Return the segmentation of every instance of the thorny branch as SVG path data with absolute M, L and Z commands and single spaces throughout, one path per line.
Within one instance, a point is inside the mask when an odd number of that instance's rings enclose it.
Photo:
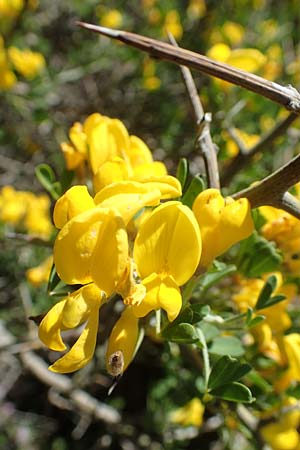
M 300 113 L 300 94 L 293 86 L 283 86 L 253 74 L 211 59 L 203 55 L 179 47 L 175 48 L 173 45 L 133 33 L 108 28 L 82 22 L 76 22 L 81 27 L 120 41 L 137 48 L 148 53 L 153 57 L 167 60 L 176 64 L 184 65 L 209 75 L 211 75 L 254 92 L 268 98 L 274 102 L 279 103 L 287 109 L 299 115 Z
M 208 187 L 220 189 L 219 175 L 216 150 L 210 134 L 210 127 L 211 115 L 208 113 L 205 114 L 190 70 L 186 67 L 181 65 L 180 67 L 182 76 L 189 98 L 193 111 L 197 127 L 197 134 L 196 145 L 200 151 L 204 161 L 208 184 Z M 169 40 L 175 47 L 179 47 L 173 36 L 169 33 Z
M 254 208 L 265 205 L 273 206 L 284 210 L 291 214 L 300 220 L 300 201 L 286 191 L 300 180 L 300 154 L 293 158 L 293 159 L 276 171 L 256 184 L 233 195 L 232 197 L 236 199 L 244 197 L 248 198 L 252 208 Z
M 280 133 L 282 131 L 281 125 L 286 128 L 294 119 L 294 115 L 300 115 L 300 93 L 290 85 L 285 87 L 253 74 L 213 60 L 207 57 L 185 49 L 137 34 L 98 26 L 82 22 L 76 22 L 81 27 L 120 41 L 146 52 L 154 57 L 163 59 L 195 69 L 206 74 L 211 75 L 261 95 L 283 106 L 293 113 L 287 118 L 283 125 L 279 124 Z M 270 205 L 285 210 L 300 220 L 300 202 L 287 191 L 292 186 L 300 180 L 300 154 L 284 166 L 255 185 L 233 195 L 234 198 L 247 197 L 252 208 L 264 205 Z M 251 149 L 252 155 L 273 140 L 278 134 L 278 129 L 274 129 L 270 134 L 265 136 L 257 146 Z

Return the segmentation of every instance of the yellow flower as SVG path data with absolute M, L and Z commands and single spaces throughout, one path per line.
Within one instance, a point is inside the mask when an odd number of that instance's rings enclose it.
M 231 50 L 229 46 L 223 43 L 218 43 L 211 47 L 207 53 L 207 56 L 218 61 L 223 62 L 234 67 L 250 72 L 256 72 L 260 70 L 266 63 L 267 59 L 259 50 L 252 48 L 243 48 Z M 221 87 L 225 90 L 229 90 L 232 85 L 222 80 L 214 78 L 214 81 Z
M 70 220 L 74 217 L 83 212 L 95 207 L 95 203 L 93 199 L 89 194 L 86 186 L 80 186 L 72 186 L 67 192 L 58 199 L 55 205 L 53 213 L 53 220 L 56 227 L 60 229 Z
M 229 41 L 231 45 L 235 46 L 239 44 L 242 40 L 245 32 L 244 28 L 239 24 L 231 21 L 226 21 L 222 27 L 222 31 L 225 38 Z
M 23 231 L 25 231 L 35 236 L 45 239 L 49 239 L 53 231 L 53 227 L 51 222 L 49 213 L 50 207 L 50 200 L 46 194 L 36 195 L 30 192 L 24 191 L 17 191 L 11 186 L 4 186 L 1 191 L 0 196 L 0 220 L 13 226 Z
M 46 65 L 44 57 L 41 53 L 37 52 L 33 52 L 28 49 L 21 50 L 15 47 L 8 47 L 8 55 L 10 60 L 17 71 L 27 79 L 32 79 L 42 71 Z
M 108 297 L 114 292 L 121 277 L 126 267 L 128 254 L 128 240 L 124 222 L 121 216 L 116 209 L 102 208 L 93 208 L 77 215 L 67 222 L 60 231 L 56 239 L 54 247 L 54 261 L 59 277 L 68 284 L 86 284 L 94 281 L 100 289 L 104 291 Z
M 106 299 L 101 290 L 93 284 L 89 284 L 72 293 L 52 307 L 42 321 L 39 327 L 39 337 L 43 343 L 51 349 L 57 351 L 64 351 L 66 348 L 61 336 L 61 331 L 73 329 L 87 322 L 80 336 L 70 350 L 53 364 L 49 369 L 55 372 L 64 373 L 72 372 L 83 367 L 89 362 L 93 355 L 95 350 L 98 326 L 99 309 Z
M 26 277 L 29 283 L 31 283 L 34 287 L 38 287 L 39 286 L 43 283 L 48 281 L 53 262 L 53 257 L 52 255 L 48 257 L 42 262 L 42 263 L 35 267 L 31 268 L 26 271 Z
M 234 127 L 234 131 L 238 139 L 241 141 L 245 148 L 245 150 L 248 150 L 258 142 L 260 138 L 259 135 L 253 134 L 249 134 L 242 130 L 235 128 Z M 227 154 L 231 157 L 232 157 L 236 156 L 239 151 L 238 145 L 236 143 L 226 132 L 224 133 L 226 140 L 226 148 Z
M 193 204 L 193 210 L 199 225 L 201 232 L 203 248 L 200 262 L 202 266 L 207 266 L 218 256 L 225 252 L 234 244 L 248 237 L 253 232 L 254 227 L 251 215 L 251 208 L 247 199 L 243 198 L 236 201 L 229 197 L 224 199 L 218 189 L 207 189 L 198 195 Z
M 110 28 L 119 28 L 122 24 L 123 20 L 122 15 L 119 10 L 115 9 L 111 9 L 103 14 L 101 17 L 100 21 L 100 25 Z
M 187 15 L 193 20 L 199 19 L 205 16 L 206 12 L 206 5 L 205 0 L 190 0 L 189 3 L 187 10 Z
M 265 309 L 260 310 L 259 313 L 265 316 L 265 321 L 253 328 L 251 331 L 258 345 L 258 350 L 282 365 L 284 357 L 282 353 L 281 342 L 284 331 L 288 329 L 291 325 L 291 320 L 286 310 L 288 304 L 292 301 L 296 294 L 296 286 L 293 284 L 283 284 L 283 278 L 280 272 L 273 273 L 277 279 L 277 287 L 273 295 L 285 295 L 287 299 Z M 248 307 L 254 308 L 260 292 L 264 285 L 265 281 L 270 274 L 266 274 L 262 279 L 244 279 L 239 282 L 238 292 L 235 293 L 232 298 L 241 312 L 246 312 Z
M 165 17 L 164 26 L 164 36 L 166 36 L 168 31 L 169 32 L 173 35 L 176 40 L 180 40 L 182 36 L 183 32 L 183 28 L 182 27 L 179 13 L 174 9 L 168 11 Z
M 126 370 L 134 355 L 138 338 L 139 329 L 138 328 L 138 318 L 133 313 L 132 307 L 128 305 L 121 314 L 121 316 L 114 326 L 109 338 L 106 354 L 106 366 L 109 373 L 114 376 L 119 376 Z M 120 367 L 114 367 L 113 359 L 116 353 L 119 355 L 120 363 Z
M 300 238 L 300 224 L 299 220 L 282 210 L 268 206 L 264 206 L 259 208 L 260 211 L 267 221 L 265 225 L 262 228 L 262 232 L 265 238 L 269 240 L 274 241 L 282 252 L 284 260 L 284 263 L 288 270 L 293 274 L 298 274 L 300 269 L 300 254 L 299 250 Z
M 283 406 L 288 410 L 281 413 L 278 420 L 261 427 L 260 432 L 266 443 L 274 450 L 298 450 L 300 443 L 300 437 L 297 429 L 300 423 L 300 413 L 298 404 L 299 402 L 293 398 L 288 398 Z
M 24 6 L 24 0 L 0 0 L 0 18 L 4 18 L 11 19 L 15 18 L 22 10 Z
M 200 399 L 196 397 L 191 400 L 185 405 L 181 408 L 179 408 L 170 414 L 170 422 L 178 424 L 184 426 L 191 426 L 200 427 L 203 422 L 203 416 L 205 408 Z
M 135 240 L 133 253 L 138 272 L 147 291 L 145 298 L 138 304 L 133 306 L 134 313 L 139 317 L 143 317 L 151 311 L 162 308 L 167 312 L 169 320 L 173 321 L 177 316 L 181 308 L 182 300 L 179 287 L 189 280 L 197 268 L 201 253 L 201 237 L 197 223 L 190 209 L 179 202 L 166 202 L 154 210 L 142 223 L 139 231 Z

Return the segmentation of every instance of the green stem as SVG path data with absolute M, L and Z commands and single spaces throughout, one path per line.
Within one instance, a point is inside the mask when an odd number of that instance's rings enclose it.
M 204 377 L 205 387 L 205 391 L 207 391 L 208 387 L 208 383 L 210 372 L 210 364 L 208 350 L 207 345 L 204 334 L 200 328 L 197 328 L 197 329 L 199 340 L 202 346 L 202 353 L 204 368 Z

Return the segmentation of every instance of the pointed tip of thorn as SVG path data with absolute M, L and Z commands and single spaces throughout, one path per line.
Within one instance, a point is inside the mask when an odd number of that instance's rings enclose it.
M 117 38 L 120 36 L 121 32 L 120 30 L 113 29 L 105 27 L 87 23 L 79 21 L 76 21 L 75 24 L 85 29 L 101 34 L 111 38 Z

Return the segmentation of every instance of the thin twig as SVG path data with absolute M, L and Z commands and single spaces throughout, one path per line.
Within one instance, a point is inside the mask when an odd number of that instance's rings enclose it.
M 218 168 L 216 149 L 211 137 L 210 130 L 211 115 L 208 113 L 205 114 L 191 72 L 187 67 L 181 65 L 180 68 L 182 76 L 189 98 L 193 111 L 197 128 L 197 134 L 196 145 L 199 149 L 203 158 L 207 177 L 208 187 L 220 189 L 219 173 Z M 178 48 L 178 45 L 174 37 L 169 32 L 168 34 L 171 44 Z
M 300 219 L 300 201 L 288 192 L 288 189 L 298 182 L 300 179 L 300 154 L 293 158 L 293 159 L 276 171 L 253 186 L 250 187 L 232 195 L 233 198 L 238 199 L 244 197 L 248 198 L 252 208 L 254 208 L 265 205 L 268 205 L 285 210 L 296 218 Z
M 25 368 L 35 375 L 39 380 L 45 384 L 55 388 L 57 391 L 68 395 L 70 399 L 79 410 L 109 424 L 116 424 L 120 422 L 121 417 L 117 410 L 99 401 L 86 392 L 80 389 L 74 389 L 72 380 L 65 375 L 60 374 L 49 371 L 46 363 L 37 355 L 33 352 L 29 351 L 20 355 L 22 361 Z
M 240 150 L 236 157 L 232 161 L 223 174 L 221 178 L 221 182 L 222 186 L 227 186 L 235 175 L 245 167 L 253 158 L 258 152 L 265 150 L 269 150 L 275 139 L 283 134 L 289 127 L 299 116 L 295 113 L 291 113 L 284 119 L 279 121 L 270 131 L 263 135 L 259 141 L 252 147 L 247 151 L 243 151 L 243 147 L 236 142 Z
M 299 115 L 300 113 L 300 94 L 292 85 L 283 86 L 251 73 L 236 68 L 191 51 L 180 48 L 176 48 L 172 45 L 140 35 L 119 30 L 111 29 L 82 22 L 77 22 L 78 25 L 86 29 L 120 41 L 137 48 L 148 53 L 153 57 L 167 60 L 180 65 L 184 65 L 212 76 L 216 77 L 254 92 L 282 105 L 287 109 Z

